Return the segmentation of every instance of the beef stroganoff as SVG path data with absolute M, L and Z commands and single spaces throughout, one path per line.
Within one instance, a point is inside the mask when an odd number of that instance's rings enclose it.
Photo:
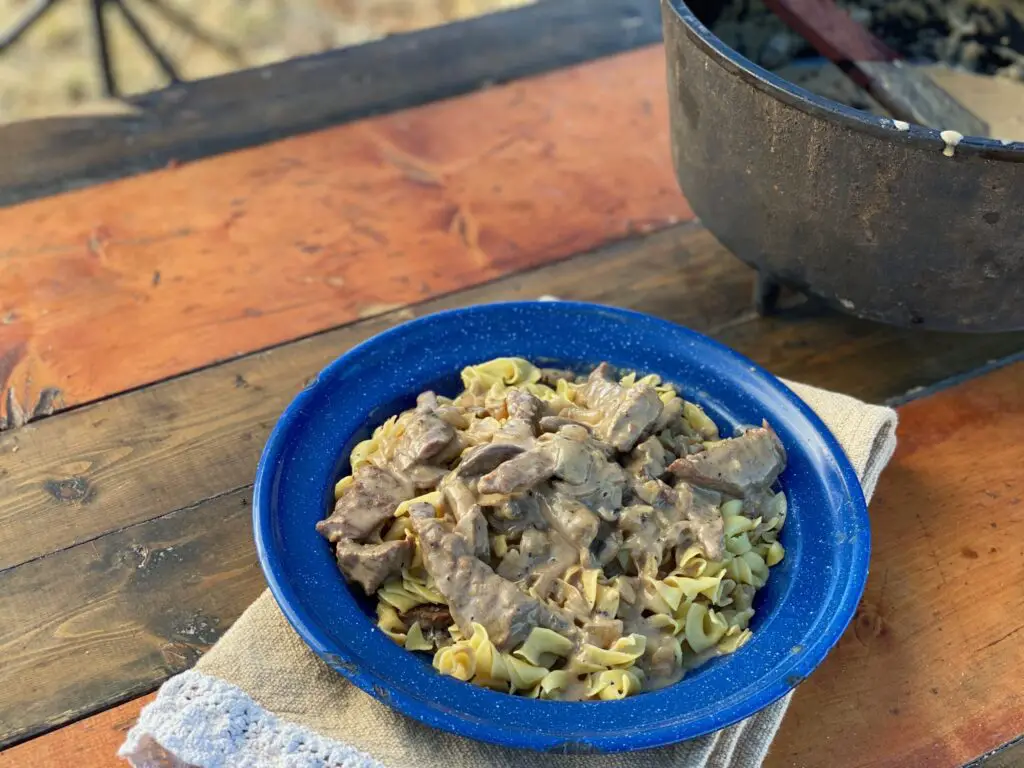
M 669 685 L 711 657 L 735 651 L 749 640 L 753 597 L 785 554 L 778 538 L 786 516 L 786 497 L 771 489 L 787 460 L 782 444 L 766 423 L 724 440 L 706 413 L 656 376 L 618 375 L 604 362 L 584 378 L 567 371 L 539 368 L 520 358 L 499 358 L 462 370 L 464 391 L 453 399 L 422 392 L 415 408 L 389 419 L 350 453 L 351 474 L 336 483 L 336 508 L 316 527 L 334 548 L 341 573 L 375 599 L 379 628 L 407 650 L 433 653 L 433 666 L 444 674 L 504 692 L 558 700 L 616 699 Z

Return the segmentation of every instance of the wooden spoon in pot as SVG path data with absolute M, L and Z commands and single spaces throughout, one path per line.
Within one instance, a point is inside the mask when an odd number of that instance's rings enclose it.
M 942 130 L 952 130 L 964 135 L 987 136 L 989 126 L 938 85 L 921 69 L 904 63 L 899 55 L 879 40 L 831 0 L 765 0 L 766 5 L 796 32 L 805 38 L 817 51 L 837 65 L 850 78 L 869 93 L 896 118 Z

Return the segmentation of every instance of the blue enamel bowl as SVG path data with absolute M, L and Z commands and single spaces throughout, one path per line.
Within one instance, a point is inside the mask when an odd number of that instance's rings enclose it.
M 557 752 L 613 752 L 662 746 L 702 735 L 748 717 L 783 696 L 813 672 L 853 617 L 868 573 L 869 521 L 859 482 L 841 448 L 823 423 L 780 381 L 744 357 L 695 332 L 643 314 L 609 307 L 571 302 L 522 302 L 484 305 L 438 313 L 406 323 L 361 343 L 324 369 L 288 406 L 271 434 L 259 464 L 254 490 L 254 531 L 259 559 L 273 595 L 294 629 L 322 659 L 369 694 L 401 712 L 431 726 L 466 737 L 514 747 Z M 660 375 L 705 408 L 726 435 L 736 426 L 768 420 L 781 437 L 790 458 L 780 481 L 791 508 L 782 540 L 788 554 L 756 597 L 752 640 L 736 653 L 717 658 L 671 687 L 619 701 L 578 703 L 532 700 L 493 692 L 435 673 L 426 656 L 405 651 L 376 629 L 370 601 L 347 586 L 326 543 L 313 528 L 332 506 L 334 481 L 348 472 L 348 452 L 386 418 L 413 405 L 416 394 L 428 389 L 453 396 L 460 389 L 459 372 L 464 366 L 500 356 L 519 356 L 544 363 L 584 369 L 604 360 L 622 368 Z

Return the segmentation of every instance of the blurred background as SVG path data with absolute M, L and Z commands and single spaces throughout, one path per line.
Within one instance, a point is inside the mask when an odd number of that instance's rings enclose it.
M 159 0 L 123 0 L 185 79 L 202 78 L 340 47 L 350 46 L 387 36 L 521 5 L 533 0 Z M 0 57 L 0 123 L 50 115 L 102 111 L 113 106 L 104 96 L 98 63 L 90 0 L 57 0 L 53 7 Z M 115 7 L 106 7 L 113 70 L 122 93 L 132 94 L 164 87 L 168 82 L 151 55 L 146 52 Z M 38 4 L 37 0 L 0 0 L 0 31 L 6 31 Z

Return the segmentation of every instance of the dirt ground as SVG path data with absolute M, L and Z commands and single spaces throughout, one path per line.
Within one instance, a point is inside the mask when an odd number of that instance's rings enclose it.
M 532 0 L 159 0 L 167 7 L 188 17 L 201 30 L 199 35 L 188 32 L 158 12 L 151 0 L 124 0 L 187 79 L 195 79 L 377 39 L 386 35 L 427 27 L 524 4 Z M 93 39 L 90 0 L 58 0 L 57 6 L 11 48 L 0 55 L 0 122 L 103 108 L 100 76 Z M 144 52 L 115 8 L 107 7 L 115 70 L 124 92 L 133 93 L 156 89 L 168 83 L 156 65 Z M 0 0 L 0 34 L 11 26 L 36 0 Z

